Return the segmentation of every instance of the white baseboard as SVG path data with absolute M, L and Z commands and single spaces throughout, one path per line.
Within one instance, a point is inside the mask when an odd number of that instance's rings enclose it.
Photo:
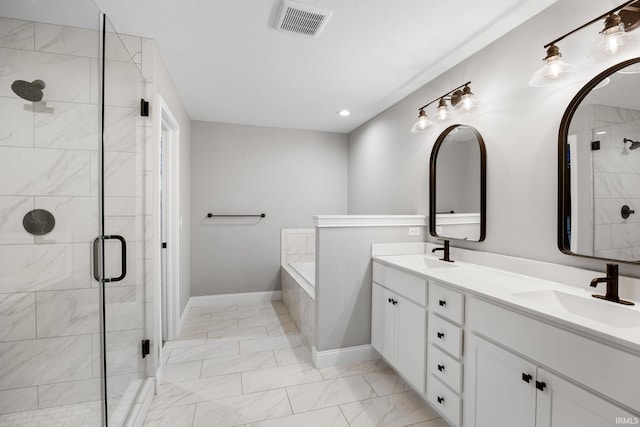
M 227 294 L 200 296 L 194 296 L 189 298 L 185 311 L 192 307 L 219 304 L 234 304 L 238 303 L 265 302 L 275 300 L 281 300 L 281 291 L 265 291 L 263 292 L 252 292 Z
M 314 346 L 312 349 L 312 359 L 315 366 L 317 369 L 343 365 L 347 364 L 379 359 L 381 358 L 379 354 L 370 344 L 350 347 L 323 351 L 318 351 Z

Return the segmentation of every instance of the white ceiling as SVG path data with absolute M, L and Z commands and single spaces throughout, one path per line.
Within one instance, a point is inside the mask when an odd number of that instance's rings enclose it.
M 194 120 L 340 132 L 349 132 L 557 0 L 297 0 L 302 3 L 334 11 L 318 39 L 276 31 L 273 26 L 281 0 L 95 0 L 119 33 L 155 38 L 160 52 L 190 116 Z M 353 113 L 349 118 L 340 117 L 335 113 L 345 107 Z M 60 4 L 69 5 L 66 1 L 58 4 L 56 13 L 61 13 Z M 41 6 L 54 4 L 39 0 Z

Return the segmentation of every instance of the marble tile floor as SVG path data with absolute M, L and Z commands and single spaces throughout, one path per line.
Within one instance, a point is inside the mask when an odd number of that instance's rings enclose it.
M 163 380 L 143 426 L 202 427 L 234 426 L 253 427 L 297 427 L 384 426 L 449 427 L 383 360 L 365 362 L 333 368 L 315 369 L 311 361 L 311 353 L 281 301 L 258 303 L 191 307 L 180 339 L 165 343 L 164 352 L 165 363 Z

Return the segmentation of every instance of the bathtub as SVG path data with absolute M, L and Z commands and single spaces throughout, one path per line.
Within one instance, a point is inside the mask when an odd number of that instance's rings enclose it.
M 309 262 L 290 262 L 289 265 L 292 269 L 302 277 L 311 288 L 315 288 L 315 261 Z

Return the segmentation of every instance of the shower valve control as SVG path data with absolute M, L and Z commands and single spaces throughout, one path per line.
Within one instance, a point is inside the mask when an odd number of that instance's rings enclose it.
M 635 210 L 633 210 L 627 205 L 623 205 L 621 209 L 621 216 L 624 220 L 625 219 L 629 218 L 630 215 L 635 213 Z

